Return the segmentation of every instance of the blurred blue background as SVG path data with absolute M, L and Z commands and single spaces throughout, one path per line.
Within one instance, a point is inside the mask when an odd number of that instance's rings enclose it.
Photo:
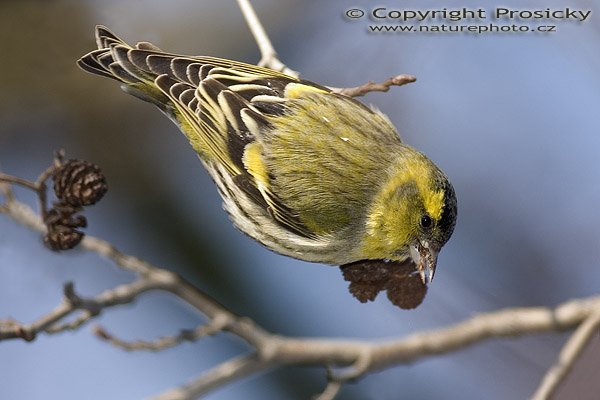
M 235 230 L 221 210 L 218 193 L 184 138 L 155 108 L 121 92 L 117 83 L 85 74 L 75 66 L 75 60 L 94 47 L 93 26 L 102 22 L 129 42 L 149 41 L 170 52 L 219 56 L 254 63 L 260 57 L 234 0 L 38 1 L 1 1 L 0 6 L 0 163 L 3 171 L 32 179 L 50 163 L 54 149 L 65 148 L 68 155 L 100 164 L 108 177 L 110 190 L 105 200 L 88 211 L 89 233 L 106 238 L 122 250 L 183 274 L 231 309 L 282 335 L 384 339 L 455 323 L 479 313 L 504 307 L 548 305 L 598 293 L 600 253 L 600 76 L 600 24 L 597 1 L 524 3 L 514 0 L 485 4 L 474 1 L 379 1 L 376 5 L 396 9 L 527 7 L 593 10 L 586 22 L 557 21 L 557 33 L 457 34 L 369 34 L 369 19 L 350 20 L 343 16 L 348 8 L 374 9 L 372 0 L 326 2 L 258 0 L 253 2 L 283 61 L 307 79 L 331 86 L 346 87 L 403 73 L 416 74 L 418 82 L 383 94 L 372 93 L 362 99 L 390 116 L 405 141 L 427 154 L 450 176 L 459 198 L 459 218 L 454 236 L 441 253 L 436 278 L 423 304 L 414 311 L 399 310 L 382 295 L 373 303 L 362 305 L 351 297 L 338 269 L 293 260 L 271 253 Z M 142 399 L 183 383 L 227 358 L 248 350 L 241 342 L 223 334 L 159 353 L 126 353 L 96 339 L 87 327 L 76 332 L 40 337 L 34 343 L 0 342 L 0 399 Z M 340 399 L 521 399 L 529 396 L 556 357 L 566 334 L 544 334 L 525 338 L 490 341 L 462 351 L 375 373 L 344 387 Z M 40 237 L 0 215 L 0 317 L 32 322 L 60 302 L 62 283 L 73 280 L 79 293 L 91 296 L 133 277 L 94 255 L 76 251 L 56 255 L 42 247 Z M 134 304 L 107 311 L 95 321 L 123 339 L 151 339 L 196 326 L 204 319 L 170 296 L 154 293 L 143 296 Z M 236 383 L 207 395 L 207 399 L 307 399 L 326 385 L 323 368 L 299 367 L 277 370 Z M 592 399 L 600 391 L 597 342 L 587 366 L 578 366 L 556 398 Z M 34 205 L 31 194 L 19 190 L 19 197 Z

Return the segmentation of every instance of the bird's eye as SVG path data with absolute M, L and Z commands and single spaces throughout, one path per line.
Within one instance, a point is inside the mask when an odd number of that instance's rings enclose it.
M 420 223 L 421 227 L 426 229 L 431 227 L 433 223 L 433 222 L 430 216 L 426 214 L 424 214 L 421 218 Z

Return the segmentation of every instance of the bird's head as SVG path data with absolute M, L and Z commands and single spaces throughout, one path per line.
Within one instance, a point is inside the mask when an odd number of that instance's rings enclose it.
M 361 250 L 361 258 L 380 261 L 401 262 L 410 257 L 415 264 L 424 284 L 430 283 L 434 275 L 439 251 L 453 233 L 457 212 L 457 202 L 454 188 L 440 169 L 422 154 L 406 146 L 404 153 L 390 168 L 387 181 L 381 186 L 372 203 L 365 222 L 365 235 Z

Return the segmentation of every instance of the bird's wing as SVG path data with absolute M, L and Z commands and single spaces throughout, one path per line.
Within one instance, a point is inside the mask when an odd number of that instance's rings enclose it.
M 122 82 L 124 90 L 157 106 L 171 118 L 188 138 L 193 147 L 207 164 L 215 163 L 222 167 L 235 183 L 256 205 L 272 215 L 277 222 L 288 231 L 306 238 L 316 238 L 315 234 L 301 221 L 297 212 L 286 205 L 269 188 L 269 173 L 262 159 L 260 137 L 272 128 L 268 117 L 283 114 L 286 108 L 285 103 L 288 98 L 300 96 L 304 92 L 328 93 L 330 89 L 265 68 L 228 60 L 210 57 L 190 57 L 164 53 L 150 43 L 140 43 L 135 47 L 130 46 L 103 26 L 98 26 L 96 30 L 97 49 L 82 57 L 78 62 L 81 68 L 91 73 L 112 78 Z

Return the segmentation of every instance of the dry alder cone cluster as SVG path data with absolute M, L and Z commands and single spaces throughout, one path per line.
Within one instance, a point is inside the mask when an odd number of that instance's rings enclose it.
M 378 264 L 368 263 L 358 262 L 345 265 L 341 267 L 343 273 L 344 279 L 350 282 L 349 291 L 361 302 L 373 301 L 379 292 L 386 290 L 389 300 L 394 304 L 403 309 L 410 309 L 415 308 L 422 303 L 427 291 L 427 287 L 422 281 L 415 267 L 414 263 L 407 261 L 403 264 L 382 262 Z
M 108 189 L 105 177 L 98 166 L 82 160 L 69 160 L 64 163 L 59 163 L 57 167 L 52 174 L 54 192 L 58 200 L 46 213 L 44 220 L 48 230 L 44 238 L 44 243 L 53 250 L 68 250 L 74 248 L 84 238 L 84 233 L 77 228 L 85 228 L 87 224 L 86 217 L 77 214 L 82 211 L 84 206 L 90 206 L 96 204 L 104 195 Z

